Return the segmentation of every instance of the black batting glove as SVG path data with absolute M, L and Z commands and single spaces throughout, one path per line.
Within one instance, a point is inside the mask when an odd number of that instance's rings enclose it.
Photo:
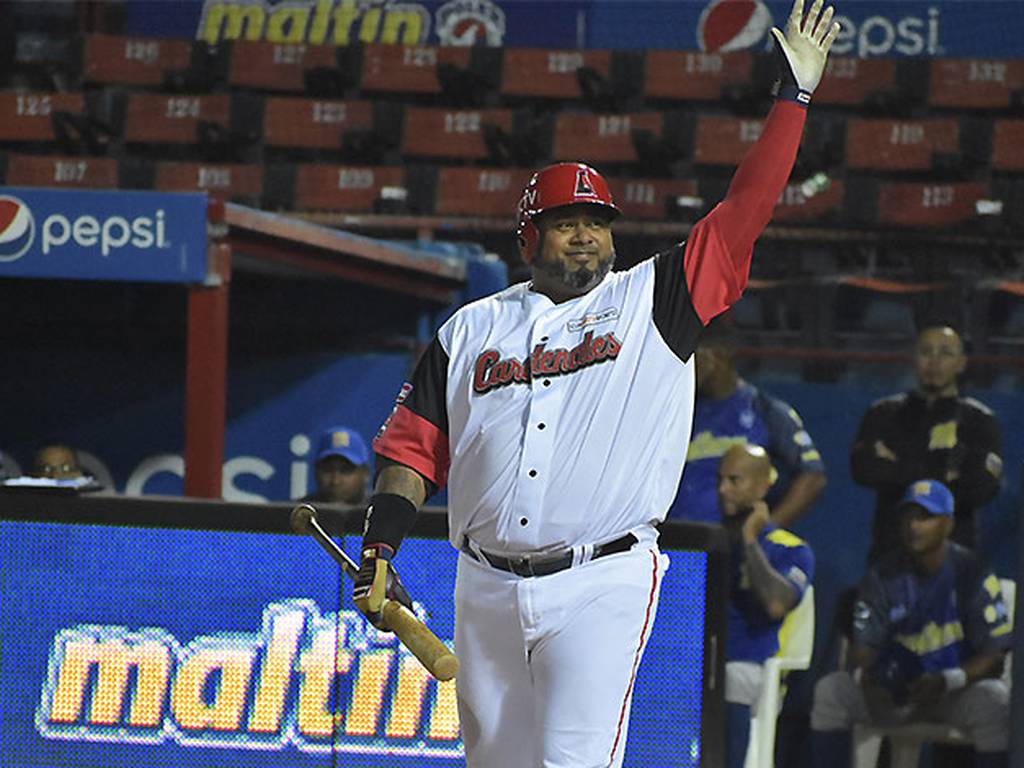
M 364 544 L 361 555 L 360 566 L 353 587 L 353 598 L 357 607 L 376 628 L 385 631 L 390 631 L 383 621 L 383 608 L 386 600 L 395 600 L 413 611 L 413 604 L 390 561 L 394 554 L 394 550 L 386 544 Z

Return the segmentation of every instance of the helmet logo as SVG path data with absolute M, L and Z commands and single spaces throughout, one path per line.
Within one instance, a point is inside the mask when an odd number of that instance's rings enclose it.
M 583 196 L 596 197 L 597 193 L 594 189 L 589 176 L 589 168 L 582 167 L 577 169 L 577 174 L 575 196 Z

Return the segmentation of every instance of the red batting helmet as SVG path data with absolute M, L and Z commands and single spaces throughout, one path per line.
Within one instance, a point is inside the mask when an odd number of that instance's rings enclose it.
M 524 261 L 529 264 L 535 256 L 540 234 L 532 218 L 550 209 L 576 204 L 592 204 L 606 208 L 613 218 L 621 213 L 614 203 L 606 181 L 594 168 L 582 163 L 559 163 L 546 167 L 534 174 L 524 190 L 518 208 L 517 237 L 520 253 Z

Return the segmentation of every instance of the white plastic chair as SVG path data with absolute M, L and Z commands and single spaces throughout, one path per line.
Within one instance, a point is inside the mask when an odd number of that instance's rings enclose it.
M 809 667 L 813 650 L 815 627 L 814 586 L 808 586 L 800 602 L 786 617 L 780 630 L 780 647 L 778 653 L 764 663 L 760 696 L 752 712 L 750 738 L 744 768 L 774 768 L 774 752 L 777 718 L 784 694 L 782 683 L 785 673 L 791 670 L 804 670 Z
M 875 768 L 883 738 L 889 738 L 891 747 L 891 768 L 918 768 L 921 746 L 926 743 L 970 745 L 971 739 L 956 728 L 940 723 L 922 722 L 893 727 L 883 727 L 871 725 L 856 725 L 853 736 L 854 764 L 857 768 Z M 1014 617 L 1016 584 L 1012 579 L 1000 579 L 1001 592 L 1011 623 Z M 1009 683 L 1011 658 L 1008 654 L 1004 669 L 1003 678 Z

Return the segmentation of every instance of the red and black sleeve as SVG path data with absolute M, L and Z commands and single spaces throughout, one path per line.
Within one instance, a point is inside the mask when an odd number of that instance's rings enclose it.
M 655 321 L 669 344 L 684 360 L 692 349 L 692 322 L 694 312 L 703 326 L 738 300 L 747 283 L 754 242 L 770 220 L 775 205 L 783 192 L 795 161 L 806 117 L 806 108 L 794 102 L 778 100 L 767 117 L 760 137 L 739 165 L 724 199 L 694 226 L 683 247 L 657 257 L 655 288 Z M 680 283 L 680 277 L 685 277 L 685 291 Z
M 448 422 L 446 396 L 449 357 L 436 337 L 423 353 L 415 369 L 411 381 L 404 384 L 391 414 L 376 436 L 373 445 L 376 454 L 415 470 L 439 489 L 446 484 L 449 462 Z

